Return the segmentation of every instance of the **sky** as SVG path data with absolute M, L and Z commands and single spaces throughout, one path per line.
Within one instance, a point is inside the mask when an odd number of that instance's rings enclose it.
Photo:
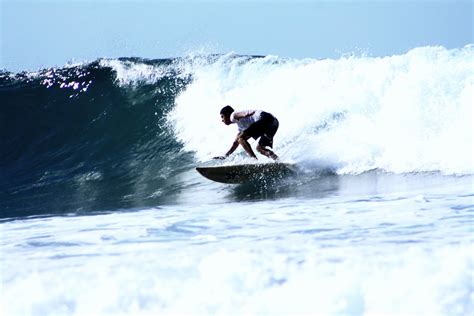
M 0 0 L 0 69 L 16 72 L 64 65 L 70 62 L 92 61 L 98 58 L 135 57 L 152 58 L 163 58 L 185 56 L 190 54 L 229 53 L 256 55 L 275 55 L 288 58 L 336 58 L 346 54 L 377 56 L 387 56 L 404 53 L 416 47 L 425 46 L 443 46 L 447 48 L 458 48 L 473 43 L 473 2 L 464 0 L 402 0 L 394 1 L 374 0 L 362 1 L 282 0 L 238 1 L 234 0 L 208 1 L 186 0 L 169 1 L 73 0 Z

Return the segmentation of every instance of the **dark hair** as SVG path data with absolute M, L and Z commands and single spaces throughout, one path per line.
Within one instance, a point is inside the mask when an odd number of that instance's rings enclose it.
M 234 109 L 229 105 L 227 105 L 221 109 L 220 114 L 223 115 L 229 115 L 234 112 Z

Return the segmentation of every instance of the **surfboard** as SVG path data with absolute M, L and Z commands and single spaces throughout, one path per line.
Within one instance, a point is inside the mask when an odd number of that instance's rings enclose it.
M 217 182 L 231 184 L 236 184 L 261 180 L 269 178 L 280 178 L 295 173 L 296 170 L 294 165 L 286 163 L 275 162 L 273 163 L 243 164 L 233 165 L 210 166 L 206 167 L 196 167 L 196 170 L 203 176 L 210 180 Z

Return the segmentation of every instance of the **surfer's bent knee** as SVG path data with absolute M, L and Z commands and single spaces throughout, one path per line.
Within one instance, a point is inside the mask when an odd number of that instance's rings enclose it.
M 237 139 L 238 142 L 241 143 L 244 141 L 245 141 L 249 138 L 247 136 L 246 138 L 245 132 L 242 132 L 238 134 Z

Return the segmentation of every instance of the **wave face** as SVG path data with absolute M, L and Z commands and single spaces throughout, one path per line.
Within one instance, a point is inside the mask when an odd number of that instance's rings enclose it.
M 310 170 L 324 167 L 340 174 L 356 174 L 375 169 L 392 173 L 437 172 L 448 174 L 473 174 L 473 113 L 474 53 L 472 45 L 459 49 L 449 50 L 439 47 L 417 48 L 403 55 L 382 58 L 346 57 L 335 60 L 292 60 L 270 56 L 262 57 L 227 55 L 148 60 L 134 58 L 108 59 L 56 69 L 47 69 L 34 73 L 0 73 L 1 166 L 0 187 L 3 217 L 77 211 L 107 210 L 173 203 L 172 193 L 185 190 L 194 184 L 184 176 L 197 161 L 205 161 L 228 150 L 237 130 L 233 127 L 226 127 L 220 122 L 219 109 L 227 103 L 239 109 L 260 108 L 273 113 L 280 120 L 280 128 L 275 139 L 275 151 L 286 161 L 293 161 Z
M 2 217 L 88 210 L 106 210 L 154 204 L 162 197 L 159 188 L 165 188 L 184 163 L 189 163 L 191 156 L 184 153 L 166 123 L 165 117 L 174 105 L 175 96 L 186 86 L 190 78 L 179 73 L 179 69 L 173 60 L 161 60 L 149 61 L 134 59 L 100 60 L 89 64 L 73 66 L 60 69 L 49 69 L 34 73 L 9 74 L 4 72 L 0 78 L 0 94 L 2 121 L 0 128 L 2 139 L 0 191 L 2 195 Z

